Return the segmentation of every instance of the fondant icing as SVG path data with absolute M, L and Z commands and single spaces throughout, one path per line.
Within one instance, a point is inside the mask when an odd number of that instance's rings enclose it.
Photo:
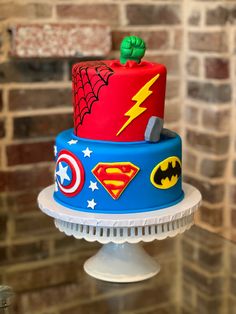
M 144 140 L 144 134 L 148 121 L 151 116 L 164 117 L 165 86 L 166 84 L 166 68 L 161 64 L 143 61 L 139 64 L 134 61 L 128 61 L 124 66 L 117 60 L 104 60 L 104 61 L 83 62 L 74 65 L 72 70 L 73 94 L 75 135 L 83 138 L 108 141 L 121 142 L 127 142 L 140 141 Z
M 182 169 L 182 154 L 181 139 L 178 134 L 163 128 L 166 78 L 166 69 L 164 65 L 141 60 L 145 51 L 145 44 L 143 40 L 134 36 L 124 38 L 121 44 L 121 55 L 120 60 L 109 60 L 81 62 L 74 65 L 72 71 L 72 80 L 74 115 L 74 129 L 64 131 L 57 136 L 54 150 L 56 158 L 55 183 L 54 199 L 59 203 L 74 210 L 95 213 L 104 213 L 121 214 L 143 212 L 161 209 L 175 204 L 181 201 L 183 197 L 181 167 Z
M 89 212 L 104 213 L 119 213 L 142 212 L 159 209 L 175 204 L 183 198 L 181 170 L 181 139 L 176 133 L 169 131 L 167 136 L 164 131 L 158 143 L 139 142 L 127 143 L 121 143 L 81 139 L 74 135 L 72 128 L 59 134 L 56 139 L 57 156 L 56 157 L 56 188 L 54 193 L 54 197 L 56 201 L 72 209 Z M 62 178 L 58 173 L 61 166 L 67 169 Z M 162 172 L 155 180 L 155 175 L 159 168 Z M 80 166 L 75 169 L 74 162 L 72 162 L 77 160 Z M 71 141 L 77 142 L 71 146 Z M 160 183 L 163 178 L 163 187 Z M 62 161 L 66 162 L 61 165 Z M 83 186 L 81 190 L 78 188 Z

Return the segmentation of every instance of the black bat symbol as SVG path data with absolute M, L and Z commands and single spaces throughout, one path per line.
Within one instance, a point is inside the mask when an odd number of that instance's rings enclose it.
M 173 167 L 172 162 L 168 162 L 168 166 L 166 170 L 162 170 L 160 165 L 155 173 L 154 178 L 154 182 L 158 185 L 162 185 L 162 179 L 169 178 L 169 180 L 171 180 L 172 176 L 176 176 L 177 174 L 178 178 L 181 174 L 181 166 L 179 162 L 179 161 L 176 160 L 175 163 L 175 167 Z

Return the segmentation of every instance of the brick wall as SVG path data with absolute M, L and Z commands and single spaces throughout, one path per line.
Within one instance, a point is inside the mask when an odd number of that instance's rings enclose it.
M 139 2 L 113 1 L 55 1 L 39 0 L 9 1 L 1 0 L 0 6 L 0 207 L 0 282 L 12 285 L 18 292 L 14 313 L 42 313 L 65 313 L 67 308 L 68 313 L 78 312 L 78 305 L 82 310 L 90 311 L 90 306 L 103 307 L 104 301 L 110 294 L 98 289 L 95 281 L 89 280 L 82 270 L 83 261 L 98 249 L 99 244 L 81 241 L 66 237 L 55 228 L 52 219 L 42 214 L 37 207 L 36 198 L 40 190 L 53 182 L 53 142 L 57 133 L 72 126 L 71 79 L 71 65 L 96 50 L 94 56 L 110 58 L 118 57 L 120 40 L 124 35 L 135 34 L 142 36 L 148 44 L 147 58 L 166 64 L 168 68 L 168 80 L 166 110 L 166 121 L 170 128 L 180 131 L 181 109 L 182 103 L 181 96 L 180 65 L 182 41 L 182 1 L 150 2 L 146 5 Z M 52 37 L 48 51 L 37 39 L 45 32 L 59 27 L 63 34 L 68 34 L 72 24 L 77 30 L 75 36 L 78 42 L 78 50 L 74 52 L 76 56 L 70 55 L 71 48 L 70 36 L 64 35 L 62 49 L 58 52 L 57 43 Z M 129 311 L 133 310 L 141 292 L 142 285 L 137 289 L 119 289 L 114 291 L 114 303 L 118 294 L 124 294 L 123 304 L 129 295 Z M 82 29 L 85 25 L 90 28 L 89 34 L 96 32 L 97 45 L 88 51 L 83 43 Z M 160 300 L 156 304 L 156 295 L 150 295 L 147 306 L 163 306 L 163 301 L 170 306 L 169 300 L 173 300 L 174 286 L 166 295 L 161 294 Z M 109 55 L 101 44 L 108 36 L 106 26 L 111 28 L 111 51 Z M 81 306 L 71 299 L 71 295 L 76 298 L 79 288 L 85 291 Z M 170 253 L 170 263 L 165 260 L 166 272 L 163 268 L 163 276 L 168 275 L 168 268 L 175 258 Z M 27 39 L 22 27 L 27 25 Z M 39 34 L 32 30 L 36 23 Z M 105 22 L 105 29 L 99 31 L 98 26 L 102 27 Z M 42 301 L 43 295 L 52 297 Z M 162 287 L 156 289 L 161 293 Z M 91 297 L 95 300 L 91 304 Z
M 133 34 L 142 36 L 146 41 L 149 48 L 147 52 L 147 58 L 164 63 L 168 66 L 168 79 L 166 113 L 166 120 L 169 127 L 180 131 L 181 107 L 180 54 L 182 35 L 181 1 L 169 1 L 165 4 L 156 2 L 147 4 L 119 1 L 103 1 L 86 4 L 86 1 L 59 1 L 1 1 L 0 6 L 0 118 L 0 139 L 1 137 L 0 164 L 1 178 L 0 183 L 1 203 L 0 224 L 1 228 L 0 245 L 3 253 L 0 258 L 2 263 L 6 261 L 26 261 L 41 257 L 45 259 L 59 253 L 61 249 L 59 242 L 65 237 L 55 229 L 52 220 L 41 213 L 38 209 L 36 203 L 36 196 L 41 189 L 53 182 L 53 141 L 57 133 L 72 126 L 71 81 L 71 65 L 80 59 L 69 55 L 65 47 L 72 44 L 68 41 L 64 42 L 64 57 L 58 54 L 54 46 L 53 39 L 48 43 L 49 49 L 45 52 L 40 42 L 38 43 L 39 59 L 35 53 L 34 48 L 37 42 L 31 43 L 40 33 L 45 25 L 53 25 L 63 32 L 68 30 L 69 25 L 73 24 L 75 28 L 87 25 L 95 31 L 95 25 L 105 24 L 111 28 L 111 51 L 109 55 L 103 50 L 105 57 L 118 57 L 120 40 L 124 35 Z M 27 33 L 30 37 L 24 41 L 22 27 L 28 24 Z M 79 245 L 74 247 L 74 241 L 66 241 L 66 247 L 76 250 Z M 38 32 L 32 30 L 32 24 L 37 24 Z M 102 30 L 96 35 L 105 37 Z M 100 58 L 102 52 L 97 52 Z M 26 48 L 25 41 L 30 47 Z M 82 33 L 78 30 L 78 37 Z M 81 45 L 81 40 L 77 42 Z
M 204 227 L 223 234 L 228 237 L 235 239 L 235 163 L 236 153 L 235 144 L 236 134 L 235 123 L 236 113 L 235 108 L 236 96 L 235 92 L 236 72 L 235 54 L 236 48 L 235 36 L 236 6 L 234 1 L 197 1 L 191 0 L 186 10 L 185 25 L 185 40 L 184 55 L 186 67 L 185 95 L 184 107 L 185 115 L 182 116 L 184 128 L 186 166 L 185 170 L 186 178 L 201 190 L 204 200 L 203 205 L 199 213 L 199 223 Z
M 191 182 L 201 190 L 204 198 L 203 205 L 198 215 L 198 224 L 232 238 L 236 239 L 236 111 L 235 107 L 236 97 L 235 79 L 236 73 L 236 6 L 234 1 L 166 0 L 145 1 L 119 0 L 86 1 L 64 0 L 35 0 L 13 1 L 1 0 L 0 5 L 0 175 L 0 253 L 0 264 L 23 262 L 29 267 L 50 267 L 52 261 L 57 263 L 66 251 L 87 256 L 98 246 L 67 238 L 56 230 L 51 219 L 41 214 L 36 205 L 36 196 L 41 189 L 53 182 L 53 141 L 57 133 L 72 126 L 71 86 L 70 77 L 71 65 L 80 58 L 69 56 L 66 48 L 59 56 L 53 45 L 48 53 L 40 50 L 41 57 L 33 56 L 34 51 L 26 51 L 22 48 L 24 43 L 21 38 L 19 50 L 16 50 L 17 38 L 17 26 L 37 24 L 41 28 L 47 25 L 59 25 L 65 32 L 72 23 L 76 27 L 86 25 L 95 30 L 95 25 L 106 24 L 111 30 L 112 47 L 109 55 L 104 49 L 95 53 L 100 58 L 104 53 L 107 58 L 119 57 L 119 44 L 122 37 L 129 34 L 140 35 L 147 43 L 148 49 L 145 58 L 166 64 L 168 73 L 165 126 L 177 131 L 184 137 L 184 171 L 187 181 Z M 79 48 L 78 55 L 87 56 L 86 50 L 83 45 Z M 104 32 L 98 30 L 97 36 L 99 45 Z M 65 48 L 72 44 L 66 41 Z M 78 30 L 79 37 L 82 31 Z
M 182 299 L 181 301 L 182 313 L 188 314 L 195 313 L 202 313 L 206 314 L 215 313 L 230 313 L 231 308 L 228 304 L 228 300 L 232 290 L 229 286 L 228 282 L 233 277 L 231 269 L 229 269 L 228 261 L 230 260 L 230 243 L 222 238 L 210 233 L 205 230 L 193 227 L 189 232 L 186 232 L 184 236 L 180 238 L 182 255 L 181 272 L 182 273 L 181 280 Z M 232 297 L 232 303 L 234 300 L 233 295 Z

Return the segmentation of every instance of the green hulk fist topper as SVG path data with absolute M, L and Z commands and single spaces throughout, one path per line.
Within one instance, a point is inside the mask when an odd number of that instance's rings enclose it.
M 136 61 L 134 62 L 140 63 L 141 60 L 145 53 L 146 48 L 145 43 L 141 38 L 134 36 L 128 36 L 130 37 L 125 37 L 121 43 L 120 50 L 120 63 L 123 64 L 124 64 L 129 60 Z

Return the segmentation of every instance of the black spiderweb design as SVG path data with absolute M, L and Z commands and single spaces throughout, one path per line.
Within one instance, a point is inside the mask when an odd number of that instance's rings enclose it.
M 104 62 L 87 62 L 83 64 L 78 64 L 73 67 L 72 76 L 73 94 L 74 116 L 75 133 L 77 134 L 78 128 L 83 122 L 85 115 L 91 113 L 92 107 L 95 102 L 99 100 L 99 94 L 102 87 L 107 86 L 109 81 L 110 76 L 114 73 L 112 69 L 108 67 Z

